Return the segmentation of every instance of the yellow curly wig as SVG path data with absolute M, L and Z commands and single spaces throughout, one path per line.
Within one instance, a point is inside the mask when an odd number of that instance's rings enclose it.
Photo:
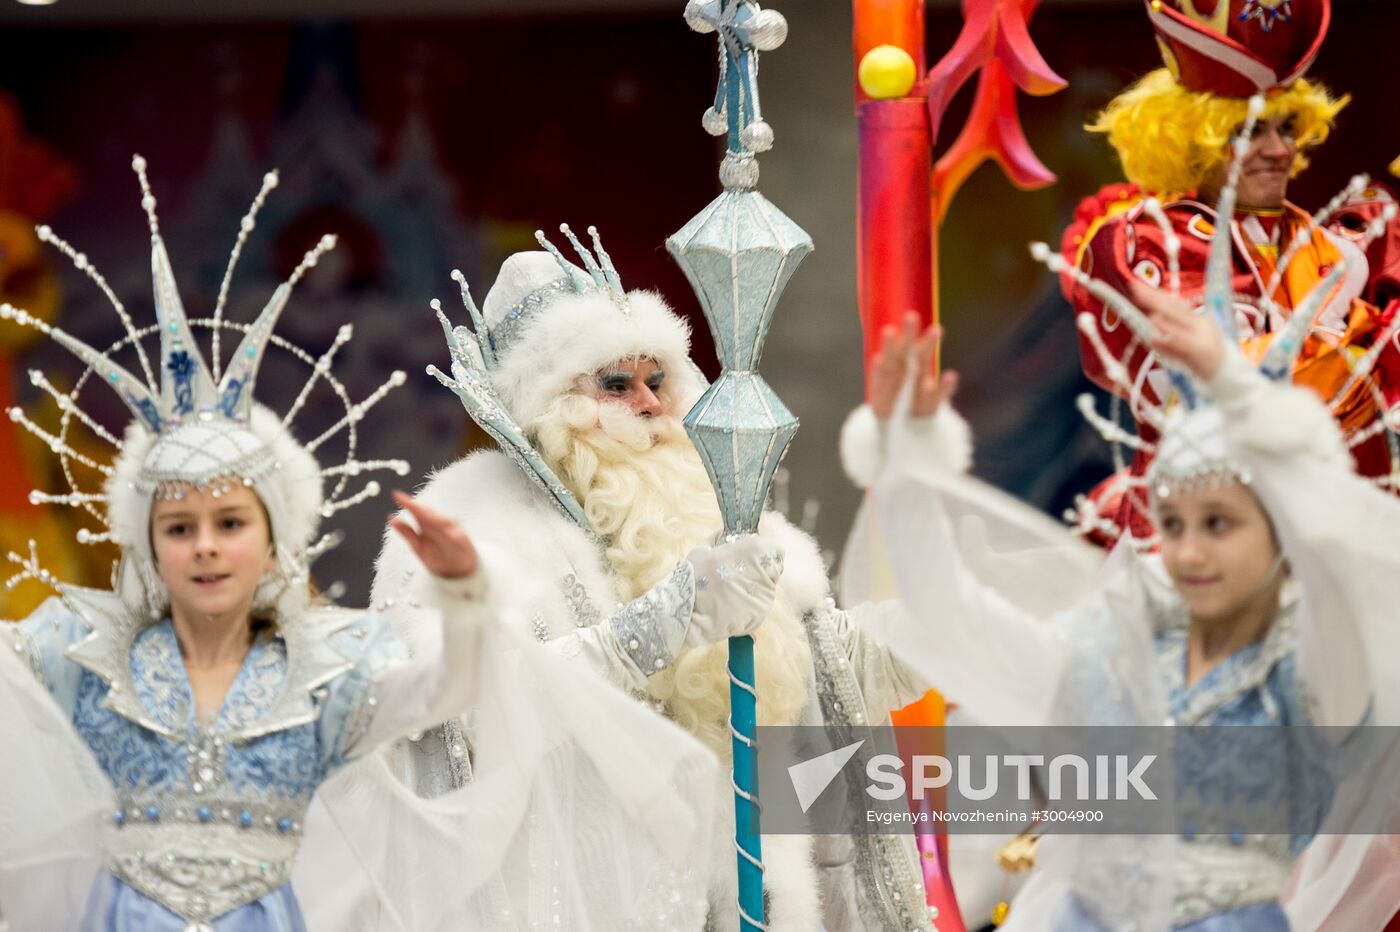
M 1165 67 L 1150 72 L 1112 100 L 1085 129 L 1104 134 L 1119 156 L 1127 180 L 1158 196 L 1177 196 L 1193 190 L 1227 157 L 1230 138 L 1246 117 L 1248 101 L 1186 90 Z M 1308 165 L 1304 152 L 1326 140 L 1338 113 L 1349 101 L 1349 96 L 1335 97 L 1322 85 L 1301 78 L 1287 89 L 1268 97 L 1263 119 L 1283 114 L 1296 117 L 1297 153 L 1292 170 L 1294 177 Z

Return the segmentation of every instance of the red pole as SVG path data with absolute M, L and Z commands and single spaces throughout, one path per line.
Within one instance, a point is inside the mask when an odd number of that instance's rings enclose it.
M 858 290 L 867 370 L 883 326 L 901 321 L 908 310 L 916 311 L 925 325 L 934 319 L 934 263 L 936 237 L 930 210 L 931 194 L 930 175 L 931 149 L 927 106 L 923 98 L 906 98 L 861 101 L 857 107 L 860 153 L 858 192 Z

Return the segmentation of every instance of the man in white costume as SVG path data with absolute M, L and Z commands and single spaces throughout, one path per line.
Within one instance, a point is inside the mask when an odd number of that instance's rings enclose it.
M 836 608 L 816 542 L 776 513 L 765 514 L 756 537 L 715 544 L 722 520 L 705 470 L 680 421 L 706 386 L 689 357 L 689 328 L 655 293 L 625 290 L 595 234 L 591 253 L 569 234 L 588 271 L 569 263 L 541 237 L 548 251 L 516 254 L 505 262 L 479 313 L 462 287 L 478 333 L 448 329 L 454 362 L 452 378 L 436 372 L 503 448 L 471 454 L 434 475 L 419 498 L 469 528 L 483 563 L 520 569 L 503 619 L 636 696 L 696 736 L 729 767 L 727 637 L 751 633 L 755 641 L 759 725 L 875 725 L 925 691 L 862 627 L 894 604 Z M 854 837 L 764 836 L 767 925 L 776 931 L 931 929 L 911 839 L 891 834 Z M 405 764 L 419 792 L 430 795 L 470 778 L 470 723 L 450 722 L 409 745 Z M 738 928 L 732 810 L 719 806 L 708 858 L 696 857 L 696 869 L 709 871 L 709 929 Z M 406 547 L 387 537 L 375 579 L 375 599 L 394 603 L 388 610 L 412 640 L 415 625 L 413 559 Z M 931 442 L 944 456 L 967 457 L 966 443 Z

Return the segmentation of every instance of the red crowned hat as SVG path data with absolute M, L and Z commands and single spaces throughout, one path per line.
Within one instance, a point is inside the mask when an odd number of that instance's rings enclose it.
M 1330 23 L 1331 0 L 1144 0 L 1166 63 L 1180 84 L 1188 89 L 1229 97 L 1243 98 L 1290 85 L 1305 73 L 1319 51 Z

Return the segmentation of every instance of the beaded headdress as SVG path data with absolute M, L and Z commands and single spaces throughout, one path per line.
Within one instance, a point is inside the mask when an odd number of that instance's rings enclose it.
M 336 352 L 352 337 L 352 327 L 341 327 L 331 347 L 318 359 L 273 332 L 295 285 L 335 243 L 334 236 L 324 236 L 273 294 L 252 325 L 227 321 L 224 316 L 232 274 L 264 201 L 279 179 L 270 172 L 241 224 L 211 319 L 189 319 L 184 310 L 160 228 L 143 157 L 132 158 L 151 235 L 156 324 L 138 329 L 119 298 L 87 258 L 45 226 L 38 227 L 39 238 L 61 250 L 103 293 L 119 317 L 125 335 L 101 351 L 9 304 L 0 305 L 0 317 L 41 331 L 79 358 L 87 367 L 67 393 L 57 388 L 39 371 L 29 373 L 32 384 L 52 397 L 61 412 L 58 431 L 51 434 L 16 406 L 9 417 L 46 443 L 59 459 L 68 490 L 57 493 L 32 491 L 31 502 L 82 508 L 106 528 L 99 533 L 79 532 L 80 543 L 112 541 L 123 547 L 123 567 L 116 584 L 124 601 L 156 611 L 164 607 L 169 596 L 156 573 L 149 535 L 150 514 L 155 498 L 181 498 L 193 490 L 218 497 L 238 485 L 254 489 L 268 513 L 278 568 L 259 589 L 259 604 L 270 604 L 282 591 L 306 590 L 289 584 L 306 580 L 309 561 L 336 542 L 333 535 L 316 538 L 320 520 L 379 493 L 376 481 L 347 494 L 348 481 L 366 471 L 388 469 L 405 476 L 409 465 L 402 460 L 362 461 L 356 458 L 358 421 L 389 391 L 405 382 L 404 372 L 396 372 L 366 399 L 356 404 L 330 369 Z M 283 417 L 253 400 L 262 360 L 275 347 L 309 367 L 311 373 Z M 325 382 L 344 407 L 344 417 L 310 443 L 299 443 L 287 427 L 305 405 L 318 382 Z M 120 439 L 83 407 L 80 394 L 93 376 L 109 385 L 134 417 Z M 115 449 L 111 465 L 75 446 L 75 421 Z M 314 454 L 327 440 L 346 431 L 348 448 L 343 462 L 322 470 Z M 31 545 L 29 557 L 9 556 L 22 567 L 9 586 L 31 577 L 52 582 Z M 225 367 L 221 353 L 221 336 L 226 330 L 241 337 Z M 143 342 L 153 332 L 159 335 L 158 378 Z M 212 331 L 208 365 L 194 336 L 195 327 Z M 122 352 L 135 357 L 140 375 L 113 360 Z M 78 476 L 98 473 L 102 491 L 95 491 Z M 336 480 L 328 495 L 323 488 L 324 477 Z
M 473 418 L 569 518 L 587 529 L 581 506 L 539 455 L 529 435 L 538 421 L 560 396 L 575 389 L 579 380 L 620 359 L 651 357 L 665 370 L 665 392 L 682 412 L 702 394 L 706 382 L 689 358 L 689 326 L 654 293 L 641 290 L 627 292 L 595 228 L 588 228 L 594 249 L 586 248 L 565 224 L 559 227 L 584 265 L 574 265 L 538 230 L 535 237 L 544 250 L 516 253 L 504 262 L 495 282 L 479 308 L 461 271 L 452 272 L 474 329 L 450 324 L 437 299 L 432 302 L 448 343 L 452 363 L 448 374 L 431 365 L 428 372 L 457 395 Z
M 1162 434 L 1156 444 L 1122 428 L 1115 416 L 1101 416 L 1090 394 L 1078 397 L 1080 413 L 1114 446 L 1117 492 L 1128 498 L 1144 483 L 1151 503 L 1200 484 L 1227 481 L 1249 482 L 1250 476 L 1231 460 L 1223 429 L 1223 416 L 1201 385 L 1187 372 L 1165 364 L 1173 391 L 1160 406 L 1143 395 L 1145 369 L 1155 363 L 1155 354 L 1147 354 L 1143 372 L 1130 373 L 1106 347 L 1091 314 L 1081 313 L 1076 323 L 1136 417 Z M 1306 296 L 1272 340 L 1257 369 L 1272 381 L 1288 381 L 1316 316 L 1349 270 L 1339 261 Z M 1232 225 L 1221 222 L 1212 233 L 1201 313 L 1208 314 L 1225 335 L 1228 352 L 1240 352 L 1232 277 Z M 1155 326 L 1123 293 L 1072 265 L 1042 242 L 1031 245 L 1032 256 L 1056 273 L 1072 277 L 1126 323 L 1139 343 L 1150 343 L 1157 335 Z M 1370 350 L 1351 361 L 1350 379 L 1332 399 L 1324 399 L 1333 411 L 1360 385 L 1373 394 L 1378 413 L 1389 408 L 1374 379 L 1368 379 L 1385 346 L 1400 329 L 1400 320 L 1393 320 L 1378 334 Z M 1217 216 L 1233 216 L 1241 162 L 1266 101 L 1258 94 L 1250 100 L 1248 116 L 1233 145 L 1229 174 L 1217 207 Z M 1345 439 L 1352 450 L 1381 433 L 1386 434 L 1392 466 L 1390 474 L 1377 480 L 1382 485 L 1400 489 L 1400 456 L 1391 426 L 1383 413 L 1369 423 L 1351 430 Z M 1163 284 L 1180 297 L 1179 251 L 1181 243 L 1158 201 L 1149 198 L 1143 210 L 1162 230 L 1169 266 Z M 1071 517 L 1080 532 L 1117 539 L 1130 530 L 1098 510 L 1094 502 L 1082 497 Z M 1261 309 L 1273 317 L 1285 316 L 1271 301 L 1290 262 L 1310 241 L 1310 231 L 1303 227 L 1280 257 L 1271 279 L 1262 292 Z M 1312 219 L 1319 226 L 1368 183 L 1361 175 Z M 1374 217 L 1358 238 L 1361 248 L 1383 233 L 1396 214 L 1393 203 Z M 1122 447 L 1154 455 L 1145 478 L 1133 479 L 1125 468 Z M 1147 548 L 1156 544 L 1154 538 L 1133 541 Z

